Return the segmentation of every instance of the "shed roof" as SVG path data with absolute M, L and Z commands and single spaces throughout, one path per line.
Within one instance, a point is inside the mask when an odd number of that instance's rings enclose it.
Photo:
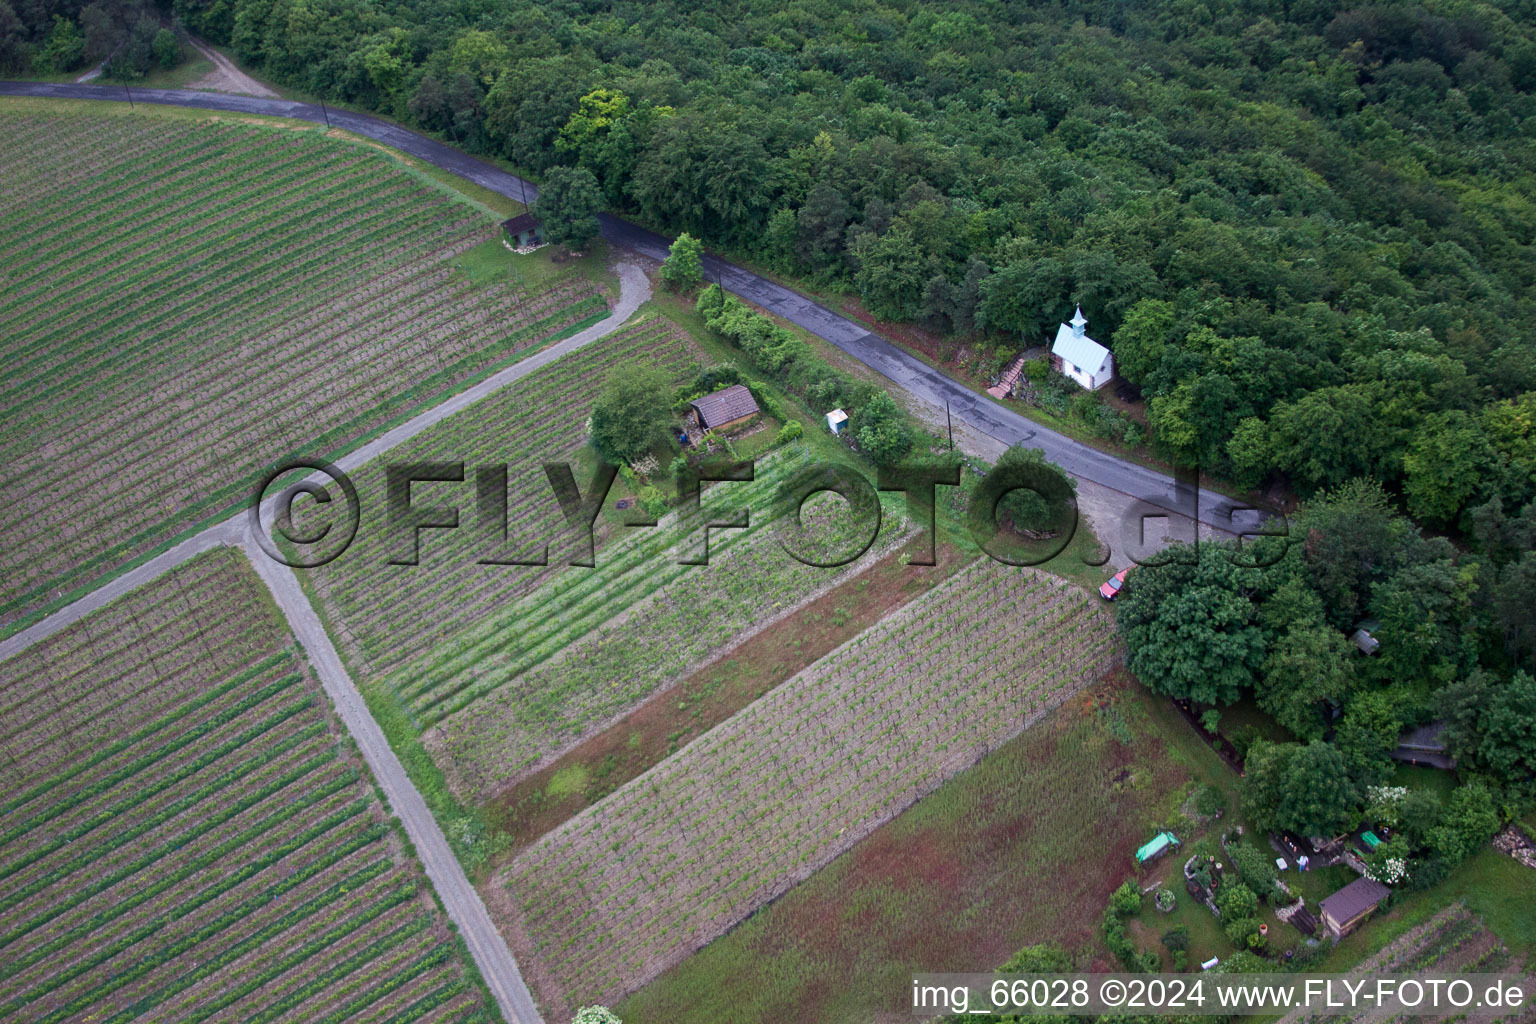
M 541 219 L 530 213 L 524 213 L 503 222 L 502 226 L 509 233 L 514 235 L 526 230 L 537 228 L 541 225 Z
M 1351 635 L 1350 639 L 1363 654 L 1374 654 L 1380 648 L 1380 641 L 1363 628 L 1359 628 Z
M 709 428 L 757 413 L 759 409 L 748 388 L 740 384 L 735 384 L 692 401 L 690 405 L 698 414 L 702 426 Z
M 1390 896 L 1391 889 L 1381 883 L 1365 877 L 1360 877 L 1321 901 L 1320 909 L 1339 923 L 1347 922 L 1374 908 Z
M 1086 320 L 1078 307 L 1071 322 L 1060 324 L 1051 351 L 1052 355 L 1057 356 L 1086 372 L 1096 375 L 1103 369 L 1110 354 L 1109 350 L 1086 335 L 1084 331 Z

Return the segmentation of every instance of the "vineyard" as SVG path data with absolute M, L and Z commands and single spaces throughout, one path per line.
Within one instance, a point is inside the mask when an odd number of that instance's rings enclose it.
M 1475 915 L 1462 904 L 1452 904 L 1400 935 L 1345 976 L 1350 985 L 1368 984 L 1375 977 L 1392 974 L 1455 977 L 1478 973 L 1523 972 L 1527 966 Z M 1382 1011 L 1335 1007 L 1325 1014 L 1302 1009 L 1293 1010 L 1280 1019 L 1280 1024 L 1321 1024 L 1325 1021 L 1341 1024 L 1383 1018 Z M 1529 1019 L 1529 1014 L 1516 1013 L 1500 1019 L 1513 1020 Z
M 896 545 L 907 532 L 898 501 L 887 502 L 879 535 L 861 559 L 836 569 L 804 565 L 783 551 L 768 514 L 776 487 L 809 456 L 795 449 L 759 463 L 755 482 L 730 484 L 719 503 L 753 508 L 754 527 L 712 537 L 708 566 L 679 565 L 669 520 L 658 530 L 641 531 L 605 551 L 597 569 L 568 569 L 508 608 L 506 614 L 400 673 L 397 685 L 419 680 L 405 695 L 428 714 L 445 705 L 453 709 L 425 738 L 459 792 L 482 798 L 687 674 L 688 670 L 851 576 Z M 805 504 L 805 518 L 825 538 L 841 536 L 852 524 L 839 497 L 820 495 Z
M 452 504 L 460 508 L 461 528 L 423 532 L 419 566 L 391 565 L 383 459 L 353 472 L 363 513 L 355 541 L 342 557 L 310 575 L 344 652 L 368 674 L 387 671 L 422 656 L 435 646 L 484 621 L 551 572 L 540 567 L 478 564 L 488 545 L 475 528 L 475 465 L 506 465 L 508 542 L 500 554 L 527 557 L 561 531 L 562 517 L 540 463 L 572 460 L 585 442 L 584 421 L 611 368 L 638 360 L 659 364 L 673 372 L 679 381 L 697 371 L 700 353 L 663 319 L 653 317 L 634 323 L 511 384 L 427 430 L 389 453 L 388 462 L 461 461 L 466 464 L 466 482 L 413 484 L 413 504 Z M 552 544 L 551 563 L 559 562 L 560 549 Z
M 617 1000 L 780 895 L 956 772 L 976 761 L 1110 667 L 1119 655 L 1111 621 L 1078 590 L 1035 571 L 1011 568 L 983 559 L 825 657 L 658 766 L 550 833 L 523 853 L 496 879 L 512 908 L 511 932 L 546 1003 L 557 1006 Z
M 419 566 L 389 565 L 383 472 L 377 463 L 354 473 L 364 512 L 356 541 L 345 554 L 311 576 L 334 631 L 352 660 L 385 680 L 411 714 L 435 759 L 461 797 L 478 800 L 673 680 L 748 629 L 797 606 L 852 572 L 804 566 L 781 551 L 771 531 L 763 531 L 778 484 L 811 458 L 798 450 L 758 462 L 755 481 L 706 487 L 703 508 L 750 507 L 753 529 L 712 532 L 710 566 L 680 566 L 670 519 L 659 528 L 622 529 L 601 546 L 596 568 L 560 567 L 560 546 L 551 544 L 550 567 L 477 565 L 486 540 L 473 526 L 474 482 L 415 484 L 413 503 L 454 504 L 461 509 L 461 528 L 423 533 Z M 698 354 L 667 320 L 644 319 L 507 387 L 389 454 L 392 462 L 439 460 L 508 465 L 508 555 L 527 557 L 559 532 L 559 508 L 538 463 L 576 457 L 593 397 L 611 367 L 643 359 L 667 367 L 680 381 L 695 370 Z M 889 549 L 901 527 L 899 516 L 886 515 L 884 533 L 870 554 Z M 850 519 L 833 515 L 824 530 L 828 543 Z
M 6 145 L 0 155 L 0 230 L 9 242 L 0 262 L 6 285 L 0 313 L 11 327 L 0 351 L 9 369 L 0 396 L 0 457 L 8 466 L 0 525 L 10 542 L 0 564 L 0 623 L 16 623 L 237 505 L 269 465 L 290 454 L 331 455 L 523 352 L 607 314 L 604 299 L 590 283 L 574 275 L 530 292 L 503 278 L 480 283 L 455 268 L 455 259 L 498 231 L 490 214 L 424 181 L 373 148 L 328 138 L 323 133 L 230 122 L 100 116 L 59 118 L 0 113 Z
M 259 1021 L 486 1021 L 496 1016 L 418 869 L 375 795 L 374 787 L 251 569 L 238 554 L 225 548 L 184 565 L 0 666 L 4 801 L 0 808 L 0 1019 L 38 1022 L 239 1019 Z

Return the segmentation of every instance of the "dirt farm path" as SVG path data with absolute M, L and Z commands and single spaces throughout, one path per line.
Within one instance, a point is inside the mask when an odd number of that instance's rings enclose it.
M 132 590 L 197 555 L 220 546 L 240 547 L 266 584 L 388 800 L 391 810 L 400 820 L 446 910 L 463 937 L 485 981 L 509 1024 L 543 1024 L 517 965 L 474 888 L 462 871 L 437 823 L 370 714 L 291 569 L 272 560 L 256 544 L 244 511 L 199 533 L 107 583 L 86 596 L 0 642 L 0 660 L 7 659 L 67 627 Z M 336 460 L 337 467 L 348 473 L 503 387 L 619 329 L 652 294 L 646 274 L 633 263 L 619 263 L 620 296 L 609 317 L 502 370 Z M 263 505 L 263 522 L 270 522 L 273 498 Z
M 235 66 L 228 58 L 200 39 L 192 38 L 189 42 L 202 56 L 214 64 L 214 70 L 189 83 L 187 87 L 192 89 L 249 95 L 264 98 L 277 98 L 278 94 Z

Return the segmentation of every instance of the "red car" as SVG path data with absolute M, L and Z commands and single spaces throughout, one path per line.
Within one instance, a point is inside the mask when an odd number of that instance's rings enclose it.
M 1102 598 L 1109 600 L 1114 600 L 1124 583 L 1130 568 L 1118 572 L 1101 586 L 1099 592 Z

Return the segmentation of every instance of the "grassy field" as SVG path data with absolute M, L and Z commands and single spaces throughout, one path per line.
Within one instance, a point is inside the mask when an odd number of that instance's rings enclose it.
M 642 984 L 802 880 L 865 835 L 1106 672 L 1119 652 L 1109 620 L 1078 591 L 1043 574 L 982 561 L 973 564 L 756 701 L 658 766 L 545 836 L 497 877 L 514 909 L 508 926 L 547 1005 L 560 1007 L 612 1000 Z
M 769 1024 L 784 1021 L 811 1024 L 908 1019 L 911 975 L 928 971 L 991 971 L 1023 946 L 1050 941 L 1076 951 L 1084 968 L 1112 969 L 1098 937 L 1099 921 L 1110 892 L 1132 871 L 1132 853 L 1155 828 L 1170 824 L 1199 750 L 1168 730 L 1161 703 L 1117 673 L 1069 701 L 950 780 L 774 902 L 670 970 L 615 1008 L 627 1024 Z
M 8 325 L 0 455 L 8 465 L 0 524 L 10 542 L 0 564 L 0 629 L 9 630 L 234 507 L 268 466 L 290 453 L 331 456 L 488 371 L 607 313 L 602 295 L 581 268 L 523 283 L 510 275 L 477 281 L 455 263 L 497 233 L 493 210 L 430 179 L 371 145 L 330 137 L 321 129 L 274 128 L 246 119 L 39 113 L 32 106 L 0 103 L 0 127 L 8 142 L 0 156 L 0 227 L 10 243 L 0 262 L 8 287 L 0 311 Z
M 317 683 L 243 556 L 226 548 L 191 561 L 0 666 L 5 761 L 0 840 L 0 1017 L 34 1022 L 233 1019 L 316 1022 L 401 1020 L 471 1021 L 497 1018 L 476 974 Z

